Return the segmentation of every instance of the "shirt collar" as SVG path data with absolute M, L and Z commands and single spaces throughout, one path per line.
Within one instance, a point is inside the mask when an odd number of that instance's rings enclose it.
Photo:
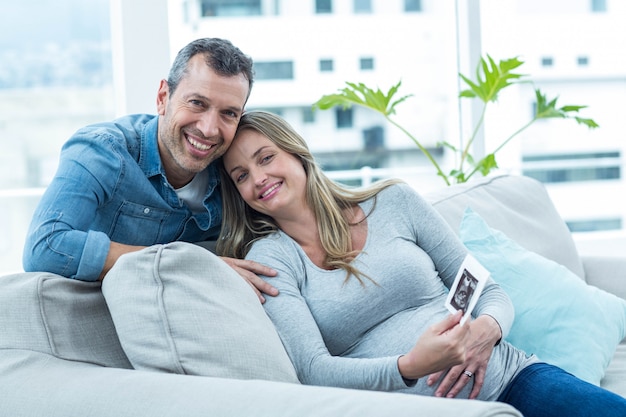
M 147 177 L 150 178 L 159 174 L 165 177 L 165 173 L 161 161 L 158 146 L 158 122 L 160 117 L 158 115 L 145 124 L 141 134 L 141 149 L 138 164 Z
M 145 174 L 149 178 L 160 175 L 167 181 L 167 178 L 162 164 L 158 147 L 158 124 L 160 117 L 158 115 L 144 125 L 141 136 L 141 150 L 138 163 L 140 167 Z M 219 182 L 219 172 L 216 163 L 212 163 L 207 167 L 208 173 L 208 178 L 207 191 L 205 196 L 205 200 L 211 196 Z

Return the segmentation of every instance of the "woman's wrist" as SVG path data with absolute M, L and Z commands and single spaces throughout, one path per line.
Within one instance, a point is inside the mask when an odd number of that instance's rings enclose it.
M 486 314 L 479 316 L 478 319 L 482 319 L 487 326 L 488 330 L 488 337 L 493 341 L 493 346 L 497 346 L 501 342 L 502 338 L 502 331 L 501 327 L 498 322 L 493 316 Z
M 420 376 L 410 370 L 415 367 L 411 365 L 411 359 L 410 354 L 406 354 L 398 357 L 397 364 L 398 370 L 405 383 L 409 386 L 414 386 Z

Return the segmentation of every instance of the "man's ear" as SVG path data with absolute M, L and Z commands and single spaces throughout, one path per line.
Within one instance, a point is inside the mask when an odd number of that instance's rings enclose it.
M 169 94 L 169 86 L 166 79 L 162 79 L 160 82 L 159 90 L 158 90 L 156 103 L 157 105 L 157 111 L 159 115 L 164 116 L 165 112 L 170 95 Z

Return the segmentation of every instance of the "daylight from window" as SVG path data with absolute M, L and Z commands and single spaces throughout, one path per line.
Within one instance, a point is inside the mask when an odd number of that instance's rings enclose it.
M 190 40 L 200 37 L 227 37 L 255 60 L 256 81 L 247 108 L 263 109 L 282 115 L 302 134 L 329 175 L 341 182 L 359 185 L 384 177 L 399 176 L 423 193 L 446 185 L 424 154 L 402 130 L 388 122 L 382 115 L 360 106 L 323 110 L 311 108 L 320 98 L 346 87 L 346 82 L 359 83 L 385 92 L 400 82 L 397 97 L 409 96 L 397 106 L 392 119 L 414 136 L 447 172 L 458 164 L 458 155 L 450 147 L 463 147 L 481 118 L 482 107 L 467 99 L 459 99 L 459 92 L 469 87 L 458 76 L 459 72 L 474 80 L 479 58 L 492 57 L 495 62 L 516 58 L 524 63 L 515 70 L 529 81 L 504 89 L 484 114 L 484 127 L 477 131 L 472 153 L 477 158 L 490 153 L 537 114 L 536 88 L 559 105 L 582 105 L 576 116 L 592 119 L 600 125 L 593 130 L 571 118 L 548 118 L 532 123 L 497 153 L 498 167 L 491 175 L 510 173 L 530 176 L 544 183 L 567 225 L 582 245 L 590 238 L 618 237 L 623 244 L 626 225 L 625 138 L 621 124 L 621 105 L 626 93 L 626 25 L 626 3 L 621 1 L 567 0 L 420 0 L 154 0 L 149 7 L 139 0 L 39 0 L 36 7 L 22 2 L 5 3 L 0 19 L 0 233 L 0 273 L 20 271 L 23 242 L 36 202 L 54 174 L 62 145 L 75 130 L 89 123 L 110 120 L 124 112 L 153 112 L 159 79 L 141 85 L 149 70 L 162 69 L 164 79 L 174 54 Z M 156 40 L 166 35 L 168 42 L 143 42 L 144 35 Z M 123 18 L 129 15 L 142 16 L 130 23 Z

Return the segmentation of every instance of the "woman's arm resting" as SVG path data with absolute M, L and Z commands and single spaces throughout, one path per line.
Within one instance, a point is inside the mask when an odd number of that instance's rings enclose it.
M 418 379 L 429 374 L 443 370 L 464 362 L 466 355 L 466 339 L 469 333 L 468 325 L 461 326 L 459 322 L 462 316 L 462 311 L 457 311 L 457 313 L 450 315 L 442 321 L 430 327 L 418 340 L 416 344 L 409 352 L 398 359 L 398 367 L 402 376 L 407 379 Z

